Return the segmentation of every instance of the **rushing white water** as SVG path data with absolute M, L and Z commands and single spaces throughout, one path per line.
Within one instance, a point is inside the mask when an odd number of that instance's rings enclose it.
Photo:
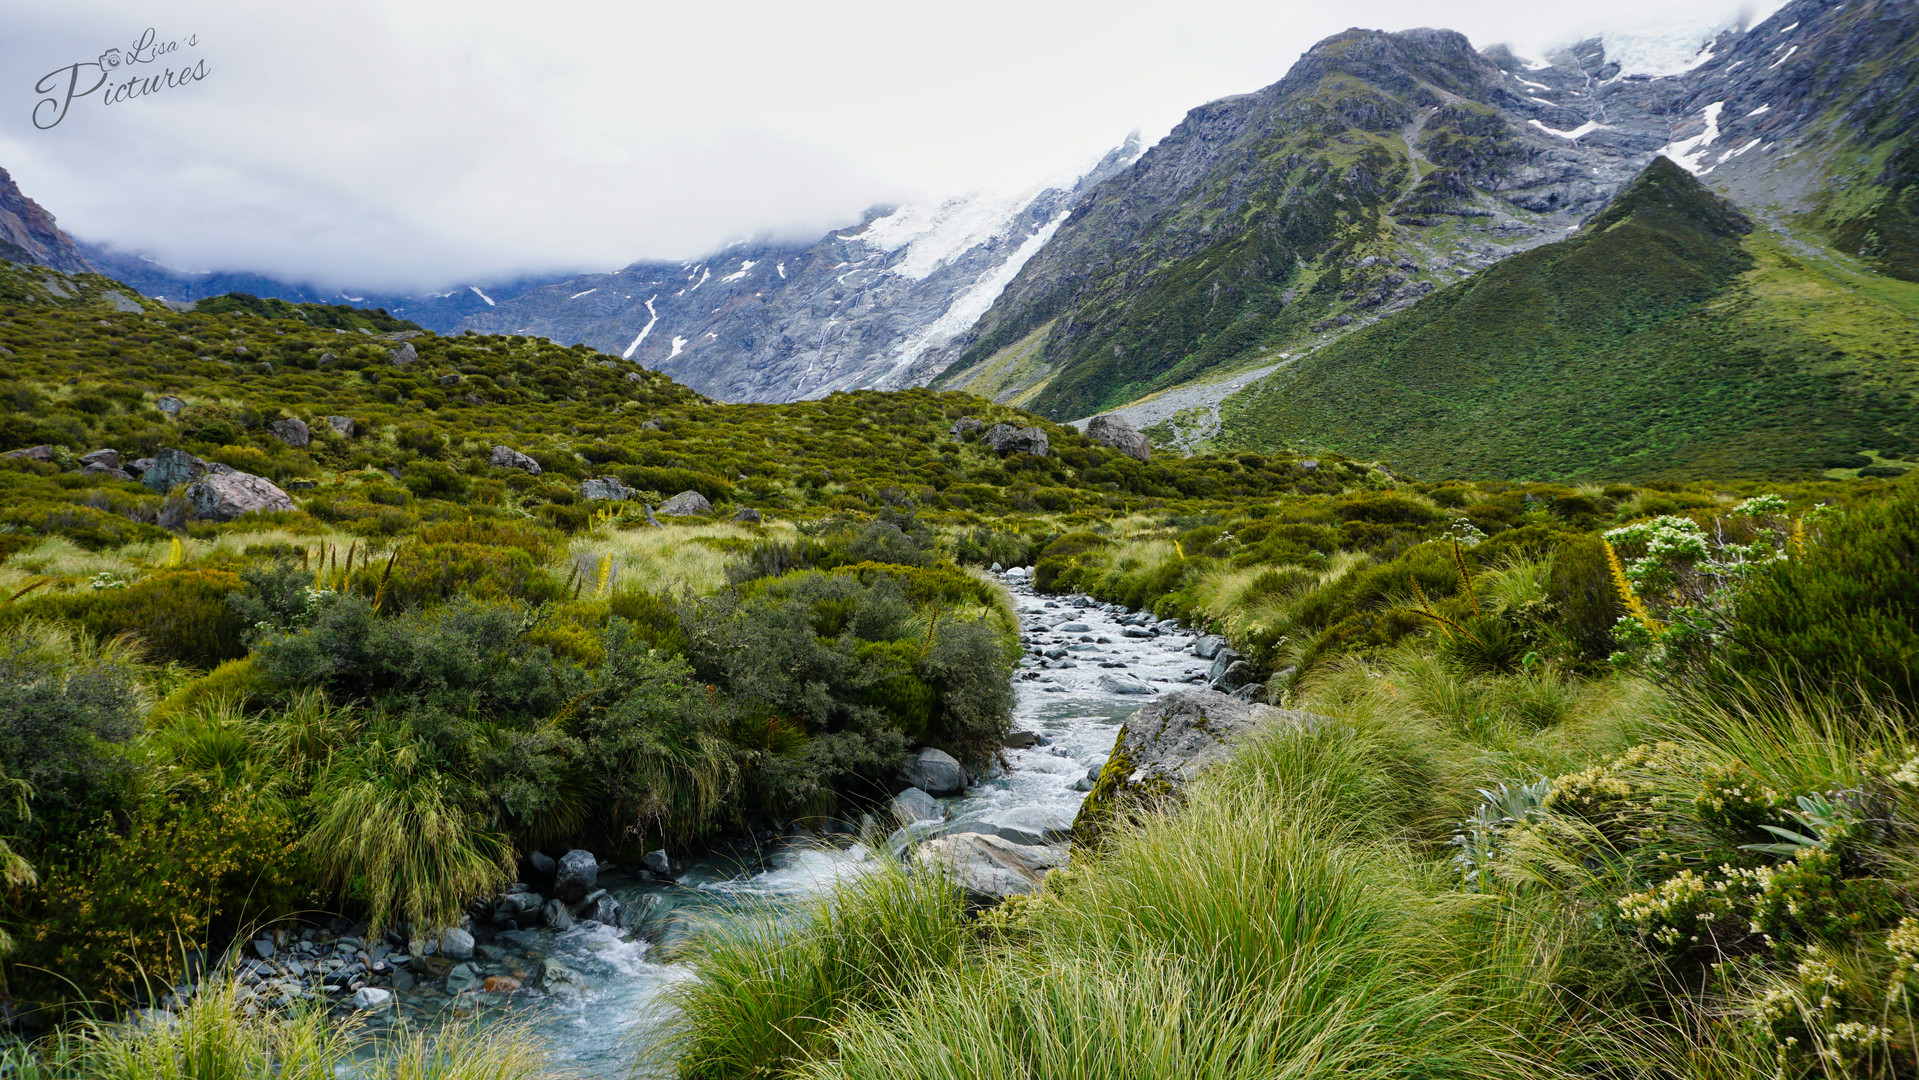
M 1121 721 L 1153 695 L 1118 693 L 1099 684 L 1100 676 L 1135 676 L 1159 693 L 1203 679 L 1206 665 L 1192 654 L 1194 635 L 1171 624 L 1123 627 L 1124 610 L 1087 599 L 1034 596 L 1023 577 L 1005 581 L 1018 604 L 1027 652 L 1015 677 L 1014 729 L 1039 734 L 1039 746 L 1005 751 L 1007 767 L 980 778 L 961 795 L 943 800 L 950 821 L 972 814 L 1014 807 L 1043 807 L 1069 817 L 1076 813 L 1089 778 L 1106 761 Z M 560 1064 L 594 1077 L 633 1077 L 635 1059 L 666 1016 L 668 989 L 690 975 L 683 965 L 652 959 L 664 947 L 594 922 L 562 932 L 541 928 L 492 934 L 479 927 L 481 972 L 518 975 L 528 989 L 509 995 L 478 992 L 446 994 L 436 985 L 401 994 L 409 1007 L 433 1014 L 497 1011 L 519 1015 L 547 1038 Z M 645 934 L 670 939 L 685 933 L 691 914 L 707 920 L 750 905 L 791 905 L 817 894 L 837 880 L 864 872 L 883 856 L 856 842 L 841 846 L 796 840 L 749 867 L 737 860 L 711 859 L 697 863 L 675 884 L 655 882 L 621 869 L 608 870 L 599 882 L 629 910 L 665 914 L 647 921 Z M 1064 656 L 1048 659 L 1038 654 L 1065 650 Z

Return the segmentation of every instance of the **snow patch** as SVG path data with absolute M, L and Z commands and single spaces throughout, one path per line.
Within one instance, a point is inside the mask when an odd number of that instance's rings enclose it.
M 1796 21 L 1782 29 L 1777 32 L 1781 34 L 1787 33 L 1795 29 L 1800 25 L 1800 21 Z
M 1610 130 L 1610 126 L 1593 121 L 1588 121 L 1573 129 L 1567 130 L 1555 129 L 1536 119 L 1528 120 L 1529 124 L 1545 132 L 1570 141 L 1576 141 L 1586 135 L 1599 130 Z
M 596 287 L 572 295 L 568 299 L 578 299 L 591 294 L 597 291 L 597 287 Z
M 702 272 L 698 282 L 693 285 L 689 291 L 695 291 L 709 280 L 711 276 L 710 269 L 702 268 Z
M 734 273 L 721 278 L 722 283 L 729 283 L 740 279 L 746 276 L 749 271 L 758 263 L 753 260 L 742 260 L 740 269 Z
M 1035 190 L 1009 196 L 988 192 L 979 192 L 946 200 L 936 206 L 909 205 L 871 222 L 857 237 L 866 248 L 897 255 L 889 270 L 914 281 L 922 280 L 972 250 L 1003 238 L 1022 222 L 1019 214 L 1040 192 Z
M 1715 141 L 1719 134 L 1718 118 L 1725 103 L 1721 101 L 1710 104 L 1701 111 L 1706 126 L 1701 134 L 1691 138 L 1667 144 L 1658 151 L 1695 175 L 1703 175 L 1707 170 L 1703 167 L 1703 151 Z
M 1759 145 L 1764 140 L 1760 138 L 1755 138 L 1740 148 L 1725 153 L 1720 159 L 1721 163 L 1744 154 Z
M 472 292 L 478 296 L 490 307 L 497 306 L 494 300 L 477 286 L 469 286 Z
M 1771 110 L 1772 106 L 1768 103 L 1757 108 L 1745 115 L 1749 118 L 1761 115 Z
M 1607 59 L 1621 64 L 1620 77 L 1639 74 L 1657 77 L 1676 76 L 1693 70 L 1715 58 L 1711 43 L 1723 32 L 1738 27 L 1738 15 L 1729 16 L 1715 11 L 1677 17 L 1661 16 L 1660 21 L 1602 34 L 1602 42 Z
M 1526 86 L 1543 91 L 1550 91 L 1551 87 L 1545 84 L 1529 81 L 1515 75 L 1511 76 L 1518 82 Z
M 785 271 L 783 262 L 778 262 L 776 265 L 776 270 L 783 281 L 787 276 Z
M 672 350 L 667 359 L 670 360 L 681 354 L 688 342 L 687 338 L 679 336 L 675 336 L 672 341 Z
M 648 335 L 658 321 L 658 316 L 653 306 L 656 295 L 648 299 L 645 304 L 650 316 L 649 320 L 622 355 L 622 359 L 630 359 Z
M 1793 44 L 1780 59 L 1769 66 L 1768 70 L 1775 69 L 1784 64 L 1792 55 L 1798 51 L 1799 46 Z

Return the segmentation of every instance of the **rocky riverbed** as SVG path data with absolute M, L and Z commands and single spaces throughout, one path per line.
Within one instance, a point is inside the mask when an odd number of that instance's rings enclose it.
M 1029 568 L 998 572 L 1017 603 L 1025 652 L 1015 676 L 1015 731 L 999 767 L 973 774 L 939 751 L 925 752 L 902 769 L 891 821 L 827 822 L 822 833 L 799 829 L 723 854 L 683 862 L 657 851 L 640 866 L 602 865 L 584 850 L 531 858 L 530 878 L 473 910 L 465 926 L 424 941 L 392 932 L 369 941 L 365 925 L 275 927 L 246 939 L 236 960 L 243 996 L 252 1005 L 320 999 L 375 1024 L 515 1014 L 543 1031 L 564 1064 L 593 1075 L 630 1075 L 636 1042 L 660 1023 L 666 990 L 688 973 L 677 961 L 699 921 L 761 904 L 793 905 L 887 857 L 945 865 L 982 901 L 1034 889 L 1049 869 L 1067 864 L 1073 819 L 1101 772 L 1125 718 L 1163 693 L 1204 686 L 1256 694 L 1247 668 L 1219 639 L 1085 596 L 1045 597 L 1031 592 Z

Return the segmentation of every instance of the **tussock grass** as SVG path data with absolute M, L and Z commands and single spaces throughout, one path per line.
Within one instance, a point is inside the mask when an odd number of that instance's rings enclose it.
M 734 541 L 746 546 L 758 541 L 769 531 L 791 540 L 792 526 L 773 525 L 761 528 L 719 523 L 696 525 L 667 525 L 662 529 L 647 527 L 620 530 L 604 528 L 576 537 L 569 546 L 567 560 L 581 568 L 586 581 L 583 593 L 600 591 L 598 575 L 603 564 L 608 571 L 605 589 L 636 588 L 666 596 L 686 590 L 705 596 L 727 585 L 726 566 L 739 556 L 710 541 Z

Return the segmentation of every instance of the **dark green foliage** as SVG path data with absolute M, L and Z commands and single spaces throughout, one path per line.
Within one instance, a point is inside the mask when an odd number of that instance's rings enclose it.
M 234 292 L 217 297 L 204 298 L 195 304 L 194 311 L 212 314 L 250 314 L 267 319 L 298 319 L 320 328 L 351 330 L 367 329 L 383 333 L 401 331 L 424 332 L 417 324 L 389 316 L 384 309 L 367 309 L 348 306 L 295 303 L 275 298 L 262 298 L 242 293 Z
M 173 660 L 206 670 L 245 653 L 243 638 L 249 626 L 229 603 L 229 597 L 244 587 L 244 581 L 234 572 L 214 569 L 185 568 L 152 573 L 124 589 L 103 589 L 49 604 L 63 609 L 99 638 L 125 634 L 136 638 L 149 656 L 157 660 Z
M 1760 681 L 1781 674 L 1822 687 L 1858 682 L 1871 694 L 1888 695 L 1910 705 L 1919 703 L 1919 492 L 1919 485 L 1904 483 L 1888 499 L 1856 509 L 1821 527 L 1819 539 L 1794 557 L 1767 565 L 1754 577 L 1738 600 L 1725 657 L 1733 671 Z
M 136 672 L 128 659 L 116 652 L 74 647 L 53 627 L 28 625 L 0 635 L 0 779 L 28 784 L 28 801 L 41 829 L 73 824 L 63 817 L 84 803 L 89 788 L 125 771 L 131 763 L 113 747 L 137 734 L 142 701 Z

